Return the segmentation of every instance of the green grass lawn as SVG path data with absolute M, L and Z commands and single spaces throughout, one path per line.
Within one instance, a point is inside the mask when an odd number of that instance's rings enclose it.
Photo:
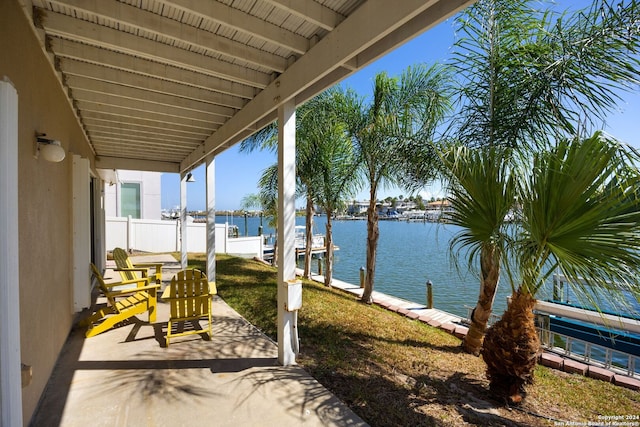
M 528 394 L 524 404 L 515 409 L 493 400 L 488 391 L 482 359 L 464 353 L 460 347 L 460 340 L 440 330 L 373 305 L 362 304 L 352 295 L 309 281 L 303 281 L 303 307 L 299 312 L 300 355 L 297 362 L 372 426 L 465 425 L 554 425 L 554 421 L 598 422 L 598 415 L 640 415 L 640 393 L 597 380 L 556 371 L 540 366 L 536 369 L 536 383 L 527 389 Z M 276 270 L 260 262 L 217 254 L 216 279 L 219 295 L 238 312 L 272 339 L 276 340 Z M 205 256 L 190 256 L 190 265 L 204 269 Z

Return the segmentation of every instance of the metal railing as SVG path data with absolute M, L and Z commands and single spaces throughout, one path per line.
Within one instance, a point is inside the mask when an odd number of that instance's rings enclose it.
M 634 377 L 640 376 L 640 356 L 591 343 L 577 338 L 556 332 L 550 331 L 550 321 L 548 315 L 538 313 L 536 316 L 536 326 L 542 347 L 551 352 L 576 360 L 607 369 L 617 373 Z M 471 314 L 474 307 L 465 306 L 467 313 L 467 317 L 462 321 L 467 324 L 471 323 Z M 489 325 L 493 324 L 502 317 L 492 313 L 489 319 Z

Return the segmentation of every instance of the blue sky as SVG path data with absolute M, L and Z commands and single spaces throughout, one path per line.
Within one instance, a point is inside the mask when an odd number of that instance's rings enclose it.
M 410 65 L 422 62 L 429 64 L 447 61 L 454 41 L 453 20 L 449 19 L 407 43 L 341 82 L 341 84 L 351 88 L 364 96 L 370 96 L 375 75 L 384 70 L 390 75 L 398 75 Z M 241 208 L 241 199 L 247 195 L 257 193 L 257 182 L 263 170 L 275 162 L 275 154 L 267 152 L 239 153 L 237 145 L 216 156 L 216 210 L 229 210 Z M 640 88 L 632 93 L 623 93 L 624 102 L 618 105 L 617 111 L 608 117 L 605 130 L 618 139 L 640 149 Z M 204 210 L 206 204 L 204 166 L 200 166 L 193 171 L 196 182 L 187 186 L 187 210 Z M 162 208 L 170 209 L 180 204 L 179 174 L 162 174 Z M 585 2 L 578 0 L 560 0 L 556 2 L 560 10 L 572 8 L 576 5 L 583 6 Z M 378 199 L 407 193 L 395 188 L 379 190 Z M 442 195 L 437 184 L 423 190 L 421 194 L 425 197 Z M 362 191 L 357 197 L 363 200 L 368 198 L 366 191 Z

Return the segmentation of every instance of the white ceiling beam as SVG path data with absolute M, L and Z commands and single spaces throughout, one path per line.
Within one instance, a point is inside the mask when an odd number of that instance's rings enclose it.
M 144 90 L 135 87 L 125 86 L 115 83 L 98 80 L 88 77 L 69 74 L 65 74 L 65 82 L 68 87 L 72 89 L 76 88 L 101 93 L 106 93 L 128 99 L 142 101 L 197 112 L 203 112 L 218 116 L 225 118 L 231 117 L 235 110 L 229 108 L 172 95 Z
M 265 87 L 271 80 L 270 74 L 261 72 L 237 65 L 215 59 L 215 58 L 164 44 L 118 30 L 81 20 L 58 13 L 47 11 L 42 11 L 43 16 L 42 23 L 43 27 L 48 34 L 70 39 L 77 40 L 137 56 L 150 59 L 161 63 L 165 63 L 259 88 Z
M 269 115 L 281 104 L 296 96 L 341 66 L 341 64 L 382 40 L 406 23 L 432 6 L 438 0 L 405 0 L 395 3 L 393 7 L 388 7 L 387 0 L 369 0 L 358 8 L 333 31 L 328 34 L 309 51 L 295 62 L 281 75 L 205 141 L 205 152 L 209 154 L 228 142 L 237 142 L 240 134 L 250 125 Z M 181 162 L 182 171 L 201 163 L 204 157 L 202 153 L 194 152 Z M 404 34 L 406 40 L 414 36 L 408 32 Z M 433 17 L 437 23 L 445 17 Z
M 137 126 L 120 124 L 120 125 L 104 123 L 97 121 L 91 121 L 89 124 L 85 123 L 85 128 L 91 130 L 91 132 L 101 132 L 105 134 L 122 135 L 131 135 L 146 136 L 153 138 L 157 136 L 170 137 L 180 141 L 197 144 L 203 142 L 203 138 L 189 134 L 158 129 L 154 130 Z
M 247 101 L 244 99 L 214 92 L 208 90 L 160 79 L 152 78 L 116 69 L 109 68 L 94 64 L 78 61 L 73 59 L 65 58 L 60 61 L 61 71 L 65 74 L 69 74 L 122 85 L 172 96 L 185 98 L 196 101 L 205 102 L 223 107 L 228 110 L 229 115 L 233 115 L 235 111 L 241 109 Z
M 121 121 L 116 121 L 111 115 L 102 115 L 89 112 L 83 115 L 83 122 L 86 128 L 91 129 L 99 127 L 126 131 L 129 130 L 137 130 L 143 132 L 155 133 L 162 132 L 168 135 L 179 135 L 196 138 L 202 141 L 211 134 L 210 132 L 202 130 L 186 129 L 179 129 L 172 125 L 168 124 L 162 125 L 158 125 L 146 123 L 133 123 Z
M 250 35 L 286 48 L 293 51 L 298 54 L 304 54 L 309 48 L 309 40 L 299 35 L 239 10 L 226 5 L 217 1 L 187 0 L 157 0 L 167 6 L 177 8 L 189 13 L 195 14 L 208 21 L 212 21 Z
M 206 131 L 213 132 L 219 128 L 219 125 L 202 121 L 176 117 L 171 115 L 147 111 L 140 111 L 125 107 L 108 105 L 102 103 L 98 103 L 85 101 L 77 101 L 76 104 L 82 112 L 96 112 L 124 117 L 130 117 L 177 125 L 182 125 L 187 127 L 200 129 Z
M 286 59 L 278 56 L 230 39 L 216 35 L 142 9 L 112 0 L 95 1 L 91 0 L 50 0 L 54 3 L 68 6 L 99 17 L 115 21 L 153 34 L 157 36 L 171 38 L 178 41 L 216 53 L 227 56 L 230 63 L 232 59 L 238 59 L 258 67 L 266 68 L 272 71 L 283 72 L 286 68 Z
M 169 173 L 180 173 L 179 163 L 162 161 L 154 161 L 138 159 L 133 159 L 109 156 L 100 156 L 95 159 L 96 168 L 105 169 L 133 170 L 144 171 L 164 172 Z
M 139 116 L 133 117 L 132 116 L 120 113 L 104 112 L 104 110 L 86 109 L 88 110 L 81 111 L 83 121 L 90 119 L 102 120 L 108 122 L 119 123 L 142 126 L 161 129 L 171 129 L 183 131 L 187 133 L 198 134 L 198 135 L 203 134 L 210 136 L 212 131 L 208 129 L 204 129 L 200 127 L 190 126 L 186 125 L 182 122 L 177 124 L 161 120 L 157 118 L 143 118 Z
M 256 88 L 198 72 L 160 63 L 123 53 L 56 37 L 49 37 L 48 44 L 57 57 L 67 58 L 85 61 L 148 76 L 186 84 L 233 96 L 250 99 L 256 94 Z
M 284 10 L 326 30 L 331 31 L 343 21 L 345 17 L 329 8 L 311 0 L 262 0 Z
M 135 100 L 127 98 L 118 97 L 108 93 L 95 92 L 79 88 L 72 88 L 72 93 L 74 100 L 79 101 L 91 102 L 97 104 L 124 108 L 132 110 L 133 115 L 136 111 L 143 112 L 149 112 L 164 115 L 178 119 L 184 119 L 201 121 L 208 124 L 212 123 L 217 124 L 222 124 L 226 121 L 225 117 L 202 112 L 186 110 L 170 106 L 145 102 L 144 100 Z
M 181 144 L 176 144 L 174 141 L 166 139 L 161 141 L 120 136 L 107 135 L 96 133 L 92 137 L 92 142 L 96 147 L 102 144 L 112 147 L 119 147 L 125 150 L 131 150 L 135 149 L 141 151 L 152 149 L 163 150 L 163 155 L 169 153 L 185 153 L 195 148 L 191 145 Z
M 132 130 L 112 129 L 106 127 L 92 126 L 87 129 L 91 135 L 107 137 L 128 138 L 135 140 L 160 142 L 170 140 L 175 144 L 176 142 L 185 147 L 191 146 L 191 150 L 192 150 L 203 141 L 203 140 L 172 135 L 157 133 L 133 131 Z

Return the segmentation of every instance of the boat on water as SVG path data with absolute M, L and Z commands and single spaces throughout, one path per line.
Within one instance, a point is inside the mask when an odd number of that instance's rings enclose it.
M 553 287 L 553 297 L 545 301 L 538 301 L 535 309 L 536 320 L 542 344 L 549 350 L 582 361 L 599 364 L 606 368 L 616 370 L 627 375 L 634 376 L 640 375 L 640 315 L 612 310 L 604 310 L 598 311 L 590 307 L 568 301 L 568 292 L 570 288 L 564 276 L 555 273 Z

